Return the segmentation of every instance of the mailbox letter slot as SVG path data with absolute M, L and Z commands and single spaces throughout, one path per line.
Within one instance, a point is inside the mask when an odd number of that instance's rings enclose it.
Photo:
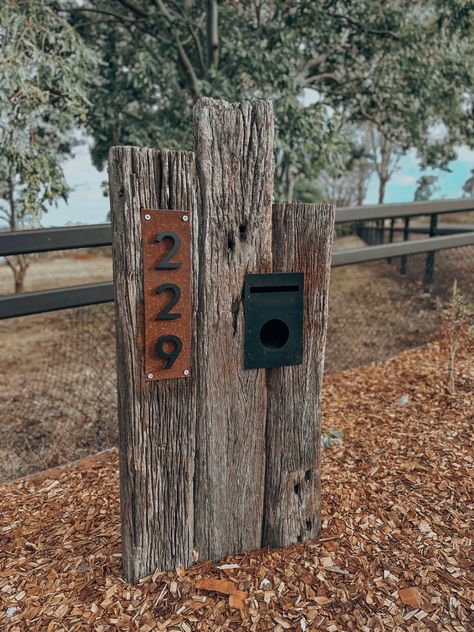
M 246 274 L 244 284 L 245 331 L 244 368 L 249 369 L 301 364 L 303 356 L 303 317 L 304 273 L 273 273 L 271 274 Z

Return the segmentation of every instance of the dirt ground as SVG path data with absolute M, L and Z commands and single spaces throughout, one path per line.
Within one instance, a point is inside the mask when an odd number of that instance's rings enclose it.
M 134 586 L 123 582 L 121 566 L 117 455 L 115 450 L 40 476 L 0 486 L 2 496 L 0 570 L 0 624 L 9 632 L 136 630 L 142 632 L 162 631 L 225 630 L 277 631 L 292 630 L 403 632 L 467 632 L 473 628 L 474 583 L 472 573 L 472 540 L 469 531 L 474 515 L 472 432 L 474 401 L 474 346 L 472 338 L 460 346 L 455 397 L 447 394 L 447 348 L 440 341 L 400 354 L 391 360 L 324 378 L 324 428 L 342 431 L 343 445 L 325 448 L 322 453 L 323 528 L 320 539 L 284 549 L 255 551 L 218 562 L 201 562 L 189 569 L 155 574 Z
M 106 304 L 91 307 L 0 321 L 0 339 L 2 347 L 0 370 L 0 481 L 10 480 L 29 473 L 58 465 L 117 445 L 114 320 L 113 305 Z M 330 312 L 325 372 L 332 373 L 392 357 L 402 350 L 422 345 L 438 335 L 440 324 L 440 304 L 448 299 L 454 278 L 458 279 L 461 290 L 474 303 L 474 247 L 437 253 L 434 289 L 428 293 L 421 282 L 425 260 L 423 256 L 409 258 L 408 276 L 402 278 L 398 272 L 399 261 L 383 261 L 333 269 L 330 294 Z M 58 285 L 99 281 L 111 277 L 111 263 L 108 257 L 90 258 L 89 253 L 34 262 L 29 272 L 29 289 Z M 356 236 L 337 239 L 336 249 L 359 247 L 362 243 Z M 10 280 L 11 272 L 0 265 L 0 289 Z

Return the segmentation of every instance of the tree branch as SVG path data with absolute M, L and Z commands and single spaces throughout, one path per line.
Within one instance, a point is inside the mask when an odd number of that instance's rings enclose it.
M 198 34 L 197 35 L 196 28 L 198 31 L 202 30 L 202 24 L 200 24 L 196 21 L 190 20 L 187 13 L 182 8 L 176 0 L 170 0 L 186 24 L 188 30 L 194 42 L 197 51 L 200 67 L 202 72 L 205 73 L 206 71 L 205 61 L 201 43 Z
M 219 45 L 218 22 L 218 9 L 216 0 L 207 0 L 206 11 L 206 38 L 207 44 L 208 66 L 210 68 L 217 67 L 219 56 Z
M 133 13 L 141 18 L 148 18 L 149 14 L 139 6 L 130 0 L 118 0 L 119 3 L 123 6 L 128 9 Z
M 191 90 L 195 99 L 202 97 L 202 93 L 199 80 L 196 74 L 192 64 L 181 42 L 179 35 L 176 33 L 169 27 L 170 32 L 174 38 L 177 46 L 179 60 L 184 71 L 187 76 L 191 86 Z M 153 0 L 156 7 L 161 10 L 164 16 L 171 22 L 173 21 L 173 17 L 165 5 L 162 0 Z
M 110 11 L 94 8 L 84 8 L 80 7 L 78 8 L 73 8 L 66 10 L 69 12 L 73 12 L 77 13 L 81 12 L 87 12 L 112 17 L 116 20 L 127 22 L 131 21 L 124 15 Z
M 363 24 L 354 18 L 353 17 L 337 13 L 330 13 L 329 11 L 329 16 L 337 19 L 341 19 L 346 21 L 360 28 L 366 32 L 376 35 L 380 35 L 390 37 L 396 40 L 400 40 L 400 38 L 397 34 L 392 31 L 386 30 L 371 29 L 367 29 L 364 24 Z

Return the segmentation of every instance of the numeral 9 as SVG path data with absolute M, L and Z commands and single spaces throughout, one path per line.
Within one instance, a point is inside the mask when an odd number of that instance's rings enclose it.
M 163 368 L 166 369 L 170 369 L 173 365 L 177 358 L 181 352 L 182 348 L 182 342 L 180 338 L 174 335 L 162 335 L 158 340 L 156 344 L 156 350 L 159 357 L 165 359 L 166 362 Z M 170 352 L 165 351 L 164 346 L 165 343 L 170 343 L 174 344 L 174 349 Z

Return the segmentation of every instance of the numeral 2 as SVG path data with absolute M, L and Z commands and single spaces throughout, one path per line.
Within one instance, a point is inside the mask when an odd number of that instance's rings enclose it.
M 155 241 L 159 243 L 164 239 L 168 238 L 173 241 L 173 245 L 169 251 L 157 265 L 155 269 L 178 269 L 181 267 L 181 263 L 175 263 L 171 262 L 172 257 L 176 254 L 179 249 L 181 241 L 179 236 L 175 232 L 171 231 L 162 231 L 156 236 Z
M 162 335 L 158 340 L 156 344 L 156 350 L 159 356 L 164 359 L 167 360 L 163 368 L 166 369 L 170 369 L 179 355 L 182 349 L 182 342 L 180 338 L 174 335 Z M 164 343 L 169 342 L 174 343 L 175 347 L 172 352 L 168 352 L 164 350 Z
M 171 290 L 172 295 L 171 299 L 156 317 L 156 320 L 172 320 L 176 319 L 181 318 L 181 313 L 177 313 L 169 314 L 170 310 L 177 304 L 181 296 L 181 291 L 179 287 L 175 284 L 171 283 L 164 283 L 157 288 L 156 293 L 159 295 L 167 290 Z

